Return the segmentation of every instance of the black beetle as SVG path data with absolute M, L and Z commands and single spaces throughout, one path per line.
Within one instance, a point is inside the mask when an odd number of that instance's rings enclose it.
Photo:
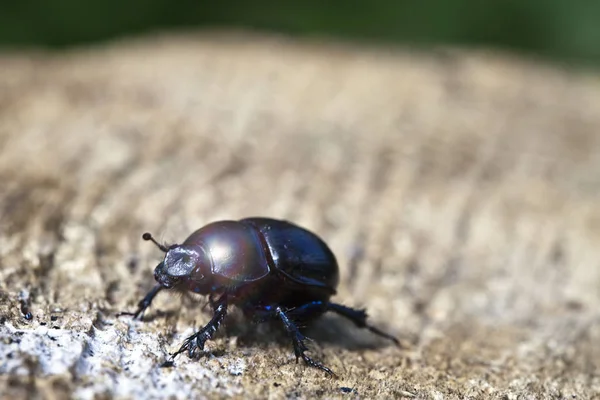
M 333 311 L 353 321 L 357 326 L 368 329 L 376 334 L 391 340 L 399 346 L 398 339 L 366 323 L 367 315 L 365 310 L 358 310 L 328 301 L 335 294 L 339 279 L 338 265 L 335 256 L 326 244 L 315 234 L 290 222 L 266 218 L 248 218 L 237 221 L 220 221 L 212 223 L 196 231 L 180 245 L 162 246 L 148 232 L 143 235 L 143 240 L 150 240 L 166 253 L 164 260 L 155 268 L 154 275 L 158 283 L 139 303 L 136 313 L 123 313 L 139 318 L 150 305 L 156 294 L 163 289 L 175 288 L 209 296 L 209 301 L 214 313 L 209 323 L 193 335 L 187 338 L 173 357 L 187 351 L 190 357 L 194 356 L 197 349 L 203 350 L 205 342 L 211 339 L 226 315 L 228 306 L 234 305 L 240 308 L 245 316 L 257 322 L 263 322 L 274 319 L 280 320 L 291 337 L 297 361 L 300 357 L 309 365 L 334 375 L 332 371 L 306 355 L 305 337 L 298 328 L 298 324 L 306 324 L 328 311 Z

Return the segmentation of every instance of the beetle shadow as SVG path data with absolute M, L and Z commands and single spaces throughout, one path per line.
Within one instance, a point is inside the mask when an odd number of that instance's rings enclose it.
M 178 314 L 176 310 L 170 310 L 166 311 L 160 310 L 155 310 L 151 312 L 144 313 L 141 318 L 137 319 L 139 321 L 145 323 L 154 322 L 152 321 L 163 319 L 168 319 L 173 317 Z M 128 311 L 121 311 L 112 313 L 113 316 L 118 319 L 123 318 L 129 318 L 133 320 L 134 312 Z
M 144 315 L 141 321 L 147 323 L 152 322 L 156 320 L 167 319 L 172 318 L 178 314 L 179 313 L 175 310 L 168 310 L 166 311 L 158 309 L 151 312 L 149 313 Z
M 299 326 L 309 341 L 319 344 L 329 344 L 351 350 L 377 349 L 395 345 L 394 343 L 367 330 L 359 327 L 342 317 L 331 314 L 326 314 L 305 327 Z M 281 321 L 270 321 L 259 324 L 250 324 L 239 321 L 230 321 L 227 325 L 227 335 L 238 336 L 238 344 L 243 347 L 251 347 L 257 345 L 267 345 L 274 342 L 285 346 L 290 345 L 290 338 L 286 334 Z
M 395 345 L 391 340 L 382 337 L 372 332 L 367 329 L 358 327 L 349 320 L 340 316 L 332 314 L 326 314 L 317 320 L 310 326 L 306 330 L 306 335 L 317 342 L 327 344 L 331 344 L 340 346 L 349 350 L 355 350 L 378 349 Z M 386 327 L 378 323 L 378 328 L 380 328 L 385 332 L 392 332 Z

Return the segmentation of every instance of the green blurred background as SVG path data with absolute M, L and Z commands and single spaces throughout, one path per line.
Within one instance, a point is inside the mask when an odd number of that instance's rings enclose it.
M 362 40 L 418 46 L 442 43 L 496 47 L 524 52 L 555 60 L 600 65 L 600 0 L 505 0 L 501 1 L 455 0 L 406 1 L 402 0 L 356 1 L 324 1 L 308 0 L 292 2 L 270 0 L 209 2 L 186 0 L 171 1 L 165 0 L 94 1 L 76 0 L 3 0 L 0 6 L 0 47 L 40 46 L 55 47 L 78 45 L 148 32 L 170 30 L 174 28 L 207 28 L 224 27 L 247 28 L 304 35 L 334 37 L 349 40 Z

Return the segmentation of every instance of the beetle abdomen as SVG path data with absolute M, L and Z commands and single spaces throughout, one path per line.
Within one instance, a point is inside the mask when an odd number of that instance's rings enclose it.
M 276 269 L 300 284 L 321 287 L 334 294 L 339 281 L 339 269 L 334 255 L 325 242 L 312 232 L 286 221 L 264 218 L 249 218 L 239 221 L 257 228 L 263 236 Z

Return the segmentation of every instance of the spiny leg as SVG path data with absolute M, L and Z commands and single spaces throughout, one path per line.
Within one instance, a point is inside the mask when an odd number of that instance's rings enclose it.
M 142 319 L 143 315 L 145 311 L 150 305 L 157 293 L 163 289 L 163 285 L 157 284 L 150 290 L 138 304 L 138 308 L 135 313 L 127 312 L 121 312 L 116 316 L 127 315 L 132 315 L 134 319 Z
M 314 301 L 288 311 L 290 317 L 301 320 L 316 313 L 321 313 L 325 311 L 332 311 L 351 320 L 357 326 L 361 328 L 365 328 L 378 335 L 392 341 L 397 345 L 400 346 L 398 339 L 393 336 L 382 331 L 366 322 L 367 318 L 367 314 L 365 310 L 358 310 L 340 304 L 318 301 Z
M 367 314 L 365 310 L 359 310 L 348 307 L 340 304 L 332 303 L 327 303 L 327 309 L 347 318 L 351 320 L 357 326 L 361 328 L 365 328 L 378 335 L 394 342 L 398 346 L 400 347 L 400 343 L 398 339 L 391 335 L 382 331 L 366 322 Z
M 300 357 L 301 357 L 307 365 L 320 369 L 331 376 L 336 376 L 333 371 L 321 364 L 313 360 L 304 353 L 309 350 L 308 349 L 305 344 L 306 337 L 301 333 L 296 325 L 290 319 L 286 313 L 278 306 L 275 311 L 276 314 L 283 323 L 286 330 L 291 337 L 293 344 L 297 363 Z
M 188 355 L 190 358 L 194 357 L 195 353 L 198 348 L 201 352 L 204 348 L 204 345 L 207 340 L 211 339 L 216 332 L 225 317 L 227 313 L 227 304 L 226 297 L 222 296 L 214 306 L 214 314 L 211 320 L 200 330 L 186 339 L 185 340 L 178 351 L 171 355 L 173 360 L 179 354 L 187 351 Z

